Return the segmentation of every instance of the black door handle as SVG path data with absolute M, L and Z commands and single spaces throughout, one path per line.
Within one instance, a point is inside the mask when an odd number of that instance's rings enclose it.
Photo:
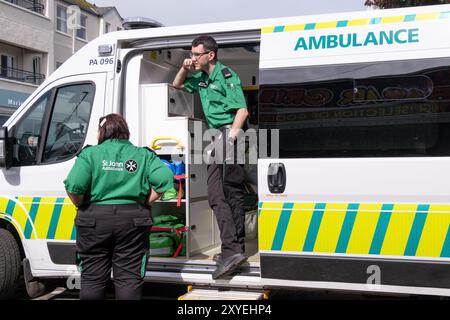
M 283 193 L 285 189 L 286 185 L 286 172 L 285 167 L 283 163 L 272 163 L 269 165 L 268 172 L 268 183 L 269 191 L 272 193 Z

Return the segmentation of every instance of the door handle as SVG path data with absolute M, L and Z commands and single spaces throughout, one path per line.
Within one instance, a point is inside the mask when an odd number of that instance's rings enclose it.
M 283 193 L 285 189 L 286 185 L 286 172 L 285 167 L 283 163 L 271 163 L 268 168 L 268 176 L 267 174 L 269 191 L 272 193 Z

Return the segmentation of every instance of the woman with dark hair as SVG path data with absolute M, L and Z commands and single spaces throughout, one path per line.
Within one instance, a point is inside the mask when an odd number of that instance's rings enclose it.
M 64 183 L 69 197 L 78 208 L 75 222 L 77 233 L 76 241 L 77 251 L 77 265 L 81 275 L 80 299 L 104 299 L 105 289 L 110 278 L 112 268 L 116 299 L 142 299 L 143 278 L 145 274 L 149 248 L 149 234 L 152 223 L 149 205 L 156 200 L 167 190 L 173 187 L 173 174 L 149 148 L 136 147 L 128 141 L 130 135 L 126 121 L 120 114 L 110 114 L 99 119 L 98 145 L 83 148 Z

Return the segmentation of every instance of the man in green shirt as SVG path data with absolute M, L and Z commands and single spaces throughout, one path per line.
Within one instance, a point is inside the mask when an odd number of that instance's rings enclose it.
M 145 274 L 149 248 L 149 236 L 152 220 L 148 205 L 159 198 L 164 192 L 173 187 L 173 174 L 151 150 L 134 146 L 129 141 L 129 130 L 124 118 L 116 113 L 100 118 L 98 140 L 98 145 L 83 149 L 64 183 L 67 192 L 72 201 L 78 208 L 75 220 L 76 230 L 77 264 L 81 274 L 80 299 L 103 299 L 112 268 L 117 299 L 133 300 L 142 298 L 143 278 Z
M 222 148 L 225 154 L 226 166 L 222 159 L 216 159 L 216 162 L 208 165 L 208 198 L 217 220 L 221 238 L 221 254 L 216 255 L 213 259 L 218 262 L 218 266 L 212 276 L 215 279 L 231 274 L 236 268 L 246 260 L 245 254 L 244 201 L 244 167 L 236 162 L 236 154 L 233 150 L 236 140 L 248 117 L 248 113 L 240 79 L 235 72 L 217 60 L 218 45 L 211 36 L 200 36 L 193 40 L 190 59 L 185 59 L 173 82 L 174 87 L 193 93 L 198 92 L 200 96 L 203 109 L 209 128 L 219 129 L 221 133 L 215 139 L 216 144 L 214 152 L 216 155 L 220 153 L 217 149 Z M 233 158 L 229 159 L 230 150 Z

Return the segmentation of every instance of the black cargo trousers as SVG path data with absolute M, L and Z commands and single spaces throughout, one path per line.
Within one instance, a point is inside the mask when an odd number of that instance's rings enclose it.
M 76 231 L 76 255 L 77 265 L 81 275 L 80 300 L 95 300 L 104 299 L 106 288 L 112 272 L 116 299 L 125 300 L 136 300 L 142 298 L 142 291 L 149 249 L 149 235 L 152 222 L 150 209 L 138 204 L 122 204 L 118 205 L 91 205 L 85 209 L 79 208 L 75 219 Z
M 235 142 L 234 147 L 233 161 L 223 161 L 225 157 L 216 157 L 215 161 L 207 166 L 207 172 L 208 176 L 207 181 L 208 196 L 209 204 L 213 211 L 217 221 L 220 233 L 222 258 L 225 259 L 237 253 L 245 254 L 245 227 L 244 223 L 245 219 L 244 201 L 245 193 L 244 180 L 245 176 L 244 165 L 237 162 L 238 155 Z M 230 125 L 219 128 L 225 138 Z M 223 143 L 215 148 L 223 147 L 223 155 L 226 155 L 225 144 L 226 139 L 222 139 Z M 218 155 L 213 150 L 213 156 Z

